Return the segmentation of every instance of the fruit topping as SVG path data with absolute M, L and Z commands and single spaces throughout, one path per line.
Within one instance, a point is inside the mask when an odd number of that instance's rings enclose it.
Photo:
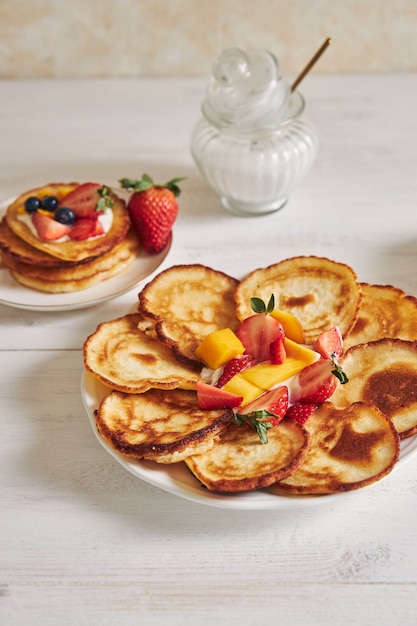
M 55 241 L 68 234 L 70 229 L 67 225 L 58 222 L 52 218 L 38 211 L 37 211 L 32 214 L 32 221 L 36 229 L 39 238 L 44 241 Z
M 322 357 L 326 359 L 334 359 L 341 356 L 343 349 L 343 340 L 341 332 L 339 328 L 336 326 L 322 333 L 316 340 L 313 346 L 314 350 L 321 354 Z
M 113 202 L 111 198 L 109 188 L 96 183 L 88 182 L 77 186 L 76 188 L 63 198 L 63 200 L 59 203 L 59 207 L 63 207 L 71 209 L 75 215 L 77 219 L 91 216 L 97 211 L 101 211 L 112 206 Z
M 295 420 L 298 424 L 304 424 L 315 411 L 317 410 L 318 406 L 317 404 L 305 404 L 300 402 L 294 404 L 289 407 L 286 413 L 285 417 L 291 419 Z
M 206 336 L 204 340 L 200 343 L 195 352 L 197 358 L 202 360 L 208 367 L 214 370 L 222 366 L 231 359 L 243 354 L 245 347 L 233 331 L 229 328 L 224 328 L 213 332 Z
M 71 239 L 80 241 L 104 234 L 104 230 L 99 220 L 93 217 L 79 218 L 72 227 L 70 233 Z
M 290 313 L 279 309 L 274 308 L 271 312 L 271 316 L 278 320 L 282 324 L 286 337 L 298 343 L 303 344 L 305 340 L 304 337 L 304 332 L 301 323 L 297 317 Z
M 234 376 L 243 370 L 255 365 L 256 361 L 249 355 L 242 355 L 231 359 L 231 360 L 226 363 L 222 373 L 219 378 L 216 384 L 217 387 L 221 388 Z
M 282 364 L 285 360 L 287 355 L 284 343 L 284 339 L 282 335 L 279 335 L 270 345 L 270 360 L 271 364 L 275 364 L 277 365 Z
M 242 397 L 224 390 L 213 386 L 203 382 L 197 382 L 197 396 L 199 408 L 209 410 L 216 409 L 233 408 L 239 406 L 242 401 Z
M 338 379 L 342 385 L 348 382 L 348 378 L 341 368 L 329 359 L 320 359 L 320 360 L 304 368 L 297 376 L 291 388 L 290 399 L 291 403 L 300 402 L 308 404 L 317 404 L 326 401 L 335 391 Z
M 25 209 L 27 213 L 31 214 L 35 212 L 40 208 L 41 208 L 41 202 L 39 198 L 34 196 L 30 196 L 25 200 L 24 205 Z
M 156 185 L 149 175 L 144 174 L 140 180 L 123 178 L 119 181 L 122 187 L 133 191 L 128 203 L 128 208 L 131 221 L 141 240 L 145 251 L 152 255 L 159 252 L 166 246 L 178 213 L 178 204 L 176 198 L 181 194 L 178 184 L 184 178 L 176 178 L 162 185 Z
M 54 217 L 55 220 L 63 224 L 70 226 L 74 224 L 76 220 L 76 217 L 72 209 L 65 207 L 59 207 L 56 211 Z
M 45 195 L 42 200 L 41 203 L 41 207 L 45 210 L 53 213 L 56 209 L 58 205 L 58 200 L 56 196 L 50 195 Z
M 239 425 L 248 424 L 256 430 L 261 441 L 264 444 L 268 442 L 267 433 L 267 429 L 278 424 L 284 417 L 287 411 L 288 405 L 288 390 L 285 385 L 276 389 L 266 392 L 252 402 L 248 404 L 242 409 L 235 413 L 235 420 Z

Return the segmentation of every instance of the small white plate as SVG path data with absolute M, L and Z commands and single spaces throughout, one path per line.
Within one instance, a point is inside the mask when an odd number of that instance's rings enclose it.
M 169 253 L 172 243 L 172 234 L 166 246 L 159 254 L 150 255 L 142 250 L 134 262 L 118 275 L 79 292 L 56 294 L 46 293 L 30 289 L 18 283 L 7 268 L 0 266 L 0 303 L 14 308 L 39 311 L 62 311 L 89 307 L 121 295 L 131 290 L 144 280 L 158 268 Z M 0 202 L 0 219 L 2 218 L 6 208 L 13 198 Z
M 111 391 L 88 372 L 83 372 L 81 384 L 81 392 L 82 400 L 94 432 L 98 440 L 108 453 L 112 456 L 128 471 L 138 478 L 174 495 L 209 506 L 229 509 L 244 510 L 283 510 L 309 507 L 319 504 L 329 503 L 330 499 L 344 497 L 355 492 L 323 496 L 303 496 L 277 495 L 265 489 L 241 494 L 224 495 L 213 493 L 201 486 L 199 482 L 194 478 L 184 463 L 170 464 L 160 464 L 148 461 L 134 461 L 120 454 L 109 445 L 99 434 L 96 425 L 94 411 L 99 405 L 103 397 Z M 401 453 L 399 463 L 402 463 L 417 451 L 417 436 L 404 440 L 401 444 Z

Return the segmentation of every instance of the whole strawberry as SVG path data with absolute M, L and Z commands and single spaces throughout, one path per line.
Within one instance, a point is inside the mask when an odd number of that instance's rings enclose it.
M 167 244 L 174 223 L 178 213 L 178 206 L 176 198 L 181 194 L 178 184 L 184 178 L 176 178 L 163 185 L 156 185 L 149 175 L 144 174 L 140 180 L 124 178 L 119 180 L 122 188 L 134 190 L 128 202 L 128 209 L 132 223 L 140 238 L 145 251 L 152 255 L 161 251 Z

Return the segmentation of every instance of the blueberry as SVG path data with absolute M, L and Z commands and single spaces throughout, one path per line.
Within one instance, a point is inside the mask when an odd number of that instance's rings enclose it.
M 44 196 L 41 205 L 42 203 L 42 208 L 46 210 L 51 212 L 55 211 L 58 205 L 58 199 L 54 196 L 50 196 L 46 195 L 47 196 Z
M 56 210 L 54 217 L 55 220 L 63 224 L 70 226 L 75 223 L 76 217 L 72 209 L 65 207 L 61 207 Z
M 31 196 L 26 199 L 24 203 L 24 206 L 27 213 L 31 214 L 35 212 L 41 207 L 41 204 L 40 199 L 34 196 Z

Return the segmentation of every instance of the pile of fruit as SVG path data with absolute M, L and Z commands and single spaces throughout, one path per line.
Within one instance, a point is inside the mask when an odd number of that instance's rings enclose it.
M 33 224 L 39 237 L 42 241 L 57 241 L 66 236 L 72 240 L 80 241 L 103 235 L 105 231 L 99 218 L 105 210 L 113 206 L 113 201 L 111 197 L 109 188 L 92 182 L 87 182 L 76 187 L 60 200 L 56 195 L 30 196 L 24 201 L 24 211 L 30 215 Z
M 293 419 L 302 424 L 312 415 L 319 405 L 329 399 L 336 389 L 338 379 L 343 384 L 349 381 L 337 362 L 343 351 L 343 341 L 339 328 L 335 327 L 320 334 L 312 347 L 304 345 L 303 330 L 297 318 L 289 313 L 275 309 L 274 295 L 266 305 L 260 298 L 252 298 L 251 303 L 255 314 L 247 318 L 240 324 L 235 333 L 229 328 L 211 332 L 197 348 L 196 354 L 209 368 L 208 377 L 214 382 L 197 382 L 197 395 L 200 408 L 206 409 L 233 408 L 237 423 L 242 424 L 246 422 L 256 429 L 262 443 L 267 443 L 267 430 L 287 417 Z

